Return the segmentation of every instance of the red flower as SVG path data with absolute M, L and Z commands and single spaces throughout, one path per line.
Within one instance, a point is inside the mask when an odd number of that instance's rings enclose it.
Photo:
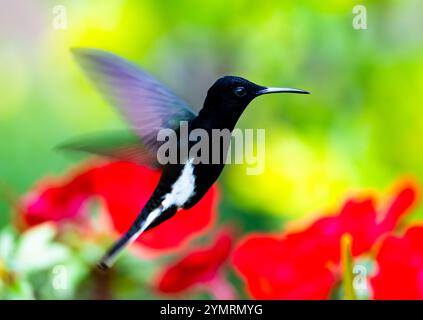
M 377 212 L 372 198 L 366 198 L 362 200 L 351 199 L 346 202 L 338 215 L 321 218 L 304 230 L 299 232 L 287 232 L 281 236 L 263 235 L 252 235 L 243 241 L 235 251 L 233 257 L 234 266 L 247 282 L 248 289 L 252 297 L 260 299 L 324 299 L 329 297 L 330 292 L 337 280 L 336 267 L 340 260 L 340 240 L 343 234 L 349 233 L 352 237 L 352 255 L 355 257 L 367 252 L 382 235 L 394 229 L 400 219 L 415 201 L 416 191 L 412 185 L 407 184 L 401 188 L 386 211 Z
M 330 270 L 329 267 L 319 254 L 318 250 L 312 250 L 313 239 L 309 239 L 310 244 L 308 249 L 304 245 L 297 250 L 296 244 L 283 240 L 276 236 L 256 235 L 252 235 L 242 242 L 240 246 L 236 249 L 233 255 L 233 263 L 238 272 L 240 273 L 247 283 L 249 293 L 253 298 L 260 299 L 315 299 L 327 297 L 335 281 L 335 277 Z
M 208 290 L 214 294 L 216 298 L 228 298 L 233 296 L 232 288 L 225 280 L 220 270 L 222 266 L 227 259 L 230 253 L 232 245 L 232 235 L 227 231 L 223 231 L 217 236 L 215 241 L 211 246 L 204 248 L 194 250 L 179 261 L 168 267 L 160 277 L 158 281 L 158 288 L 162 293 L 171 294 L 175 294 L 180 293 L 197 285 L 206 285 Z
M 24 221 L 30 226 L 47 221 L 61 222 L 70 220 L 74 221 L 87 218 L 83 209 L 87 201 L 96 197 L 102 200 L 109 214 L 111 222 L 118 233 L 124 233 L 140 211 L 151 195 L 160 177 L 160 171 L 153 170 L 127 162 L 113 162 L 87 168 L 63 180 L 45 182 L 23 198 L 19 206 L 23 214 Z M 216 187 L 212 187 L 200 202 L 194 207 L 187 211 L 181 210 L 172 218 L 155 228 L 148 231 L 136 241 L 152 249 L 166 249 L 175 248 L 206 228 L 211 225 L 217 208 L 218 192 Z
M 29 226 L 36 225 L 48 221 L 52 221 L 57 222 L 71 220 L 79 220 L 84 219 L 83 211 L 85 202 L 93 195 L 93 188 L 92 181 L 93 169 L 88 169 L 73 176 L 75 177 L 63 179 L 63 181 L 57 180 L 45 180 L 26 195 L 22 199 L 19 205 L 19 210 L 23 212 L 23 218 L 25 223 Z
M 423 299 L 423 226 L 417 226 L 407 230 L 403 237 L 399 237 L 391 236 L 385 239 L 376 258 L 378 266 L 378 270 L 375 276 L 371 280 L 374 299 Z

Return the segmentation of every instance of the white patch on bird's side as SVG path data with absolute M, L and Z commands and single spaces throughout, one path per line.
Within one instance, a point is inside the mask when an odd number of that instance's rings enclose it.
M 131 243 L 136 240 L 141 233 L 144 232 L 147 227 L 158 217 L 159 217 L 163 210 L 163 208 L 162 207 L 158 207 L 149 214 L 144 222 L 144 223 L 140 229 L 132 236 L 129 242 Z
M 166 195 L 162 203 L 163 207 L 166 209 L 174 205 L 179 208 L 183 206 L 194 194 L 195 186 L 195 177 L 193 173 L 194 169 L 193 163 L 193 159 L 189 159 L 185 164 L 180 176 L 172 186 L 171 192 Z
M 133 235 L 129 241 L 131 243 L 136 240 L 141 233 L 157 218 L 158 218 L 163 211 L 172 206 L 176 206 L 178 208 L 182 207 L 194 194 L 195 184 L 195 177 L 193 173 L 194 166 L 193 165 L 193 159 L 189 159 L 186 163 L 179 177 L 173 185 L 172 184 L 171 192 L 167 194 L 162 202 L 161 206 L 152 211 L 147 217 L 142 227 L 137 233 Z

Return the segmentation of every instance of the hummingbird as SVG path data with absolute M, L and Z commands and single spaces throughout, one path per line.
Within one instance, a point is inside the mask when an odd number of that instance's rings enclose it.
M 76 60 L 88 77 L 110 103 L 115 106 L 129 125 L 130 134 L 102 134 L 95 137 L 78 139 L 62 144 L 60 148 L 81 151 L 133 162 L 162 170 L 158 184 L 149 199 L 125 234 L 110 248 L 99 262 L 98 267 L 104 270 L 112 266 L 120 252 L 134 241 L 143 233 L 171 218 L 181 209 L 189 209 L 198 203 L 220 175 L 225 165 L 224 156 L 229 145 L 218 147 L 220 161 L 200 162 L 194 157 L 186 156 L 176 163 L 161 164 L 158 160 L 157 153 L 163 142 L 156 139 L 161 129 L 172 129 L 180 136 L 179 124 L 184 120 L 187 124 L 189 132 L 196 129 L 201 129 L 209 133 L 216 129 L 232 131 L 241 115 L 252 100 L 261 95 L 276 93 L 287 93 L 308 94 L 308 91 L 292 88 L 279 88 L 260 86 L 239 76 L 222 76 L 208 90 L 202 109 L 198 112 L 154 77 L 136 65 L 110 52 L 91 48 L 76 48 L 71 50 Z M 187 144 L 190 149 L 195 141 L 178 141 L 175 147 L 176 152 L 181 153 L 182 144 Z M 210 145 L 208 155 L 211 160 L 215 151 Z

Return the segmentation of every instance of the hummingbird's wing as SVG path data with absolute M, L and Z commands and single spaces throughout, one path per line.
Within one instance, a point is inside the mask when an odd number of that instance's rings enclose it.
M 120 112 L 129 124 L 131 128 L 140 138 L 146 149 L 155 155 L 160 144 L 157 140 L 158 131 L 165 128 L 178 129 L 180 121 L 188 121 L 196 117 L 196 113 L 190 108 L 188 104 L 168 89 L 163 84 L 147 73 L 128 61 L 109 52 L 87 48 L 72 49 L 76 59 L 90 79 L 103 94 Z
M 161 166 L 157 159 L 157 157 L 144 147 L 138 136 L 131 132 L 123 130 L 122 131 L 100 132 L 82 136 L 82 137 L 73 138 L 55 147 L 60 150 L 68 150 L 94 154 L 118 160 L 122 160 L 132 162 L 138 164 L 147 166 L 151 168 L 158 168 Z

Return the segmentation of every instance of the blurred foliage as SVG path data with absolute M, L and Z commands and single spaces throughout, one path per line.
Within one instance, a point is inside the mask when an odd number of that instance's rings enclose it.
M 220 181 L 224 192 L 220 214 L 223 220 L 235 221 L 246 230 L 278 230 L 285 221 L 331 210 L 347 195 L 359 189 L 382 190 L 404 175 L 421 181 L 423 177 L 423 119 L 421 112 L 423 97 L 423 41 L 421 37 L 423 26 L 423 2 L 416 0 L 365 1 L 368 15 L 368 30 L 355 30 L 352 26 L 354 1 L 240 1 L 211 1 L 207 3 L 191 0 L 170 1 L 136 0 L 85 1 L 81 0 L 66 0 L 59 2 L 66 7 L 68 27 L 64 30 L 52 28 L 56 1 L 17 0 L 4 2 L 0 11 L 0 86 L 2 90 L 0 101 L 0 201 L 1 255 L 8 254 L 11 245 L 18 248 L 13 259 L 19 266 L 25 257 L 26 241 L 37 244 L 36 250 L 48 247 L 46 264 L 35 268 L 46 268 L 74 254 L 59 245 L 51 245 L 52 230 L 42 229 L 24 236 L 16 243 L 13 233 L 8 227 L 10 204 L 16 196 L 25 192 L 41 177 L 62 172 L 75 163 L 75 159 L 53 151 L 53 147 L 70 137 L 85 133 L 124 126 L 122 122 L 85 79 L 69 54 L 69 48 L 81 46 L 95 47 L 112 51 L 134 61 L 155 75 L 195 106 L 200 107 L 207 89 L 217 77 L 226 74 L 243 76 L 262 85 L 299 87 L 312 91 L 312 96 L 271 96 L 254 101 L 240 120 L 239 128 L 266 128 L 266 167 L 263 175 L 251 176 L 245 175 L 245 166 L 237 165 L 227 166 Z M 11 296 L 32 297 L 26 282 L 12 283 Z M 76 278 L 89 271 L 84 264 L 71 266 Z M 130 291 L 130 274 L 127 281 L 122 281 L 123 291 Z M 422 217 L 423 211 L 417 207 L 414 219 Z M 30 276 L 22 269 L 23 279 Z

